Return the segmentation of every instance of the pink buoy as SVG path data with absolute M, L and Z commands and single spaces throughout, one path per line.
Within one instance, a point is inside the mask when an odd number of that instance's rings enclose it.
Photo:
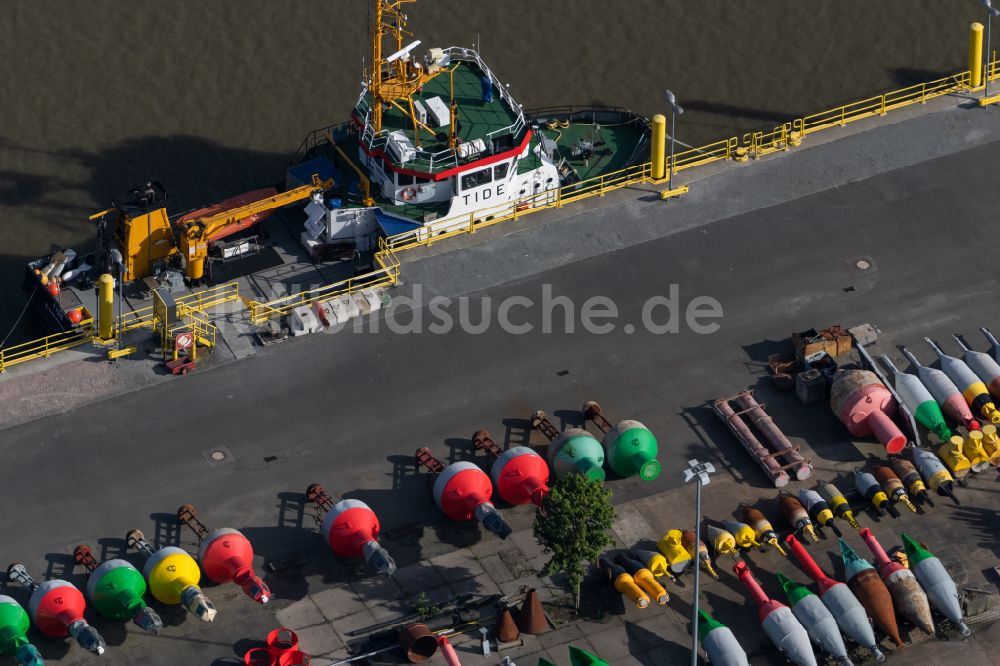
M 874 373 L 863 370 L 839 371 L 835 376 L 831 390 L 831 409 L 844 424 L 852 435 L 861 437 L 873 435 L 883 444 L 889 454 L 897 454 L 902 451 L 906 444 L 906 438 L 890 417 L 896 412 L 896 401 Z

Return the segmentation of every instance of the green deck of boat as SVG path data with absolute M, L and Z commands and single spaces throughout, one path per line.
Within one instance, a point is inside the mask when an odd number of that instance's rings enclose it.
M 623 169 L 632 162 L 635 150 L 643 138 L 643 130 L 632 124 L 627 124 L 612 126 L 599 126 L 598 130 L 590 123 L 575 123 L 566 128 L 555 129 L 541 128 L 540 132 L 549 138 L 555 140 L 561 156 L 575 169 L 582 180 L 584 180 Z M 594 143 L 594 153 L 588 161 L 571 157 L 571 147 L 577 144 L 581 139 L 585 139 Z M 608 149 L 612 150 L 609 156 L 602 154 Z
M 464 142 L 486 137 L 489 133 L 509 127 L 517 120 L 517 116 L 500 97 L 498 90 L 494 89 L 491 103 L 482 102 L 481 79 L 482 75 L 474 63 L 460 62 L 453 74 L 458 123 L 457 135 Z M 409 114 L 392 105 L 383 114 L 383 130 L 390 132 L 400 130 L 417 145 L 413 124 Z M 427 98 L 439 97 L 447 106 L 451 98 L 449 73 L 444 71 L 424 85 L 422 91 L 413 95 L 413 99 L 426 103 Z M 447 139 L 440 141 L 425 128 L 419 128 L 419 144 L 421 149 L 433 153 L 448 149 Z M 428 113 L 428 125 L 439 135 L 447 135 L 449 127 L 432 128 L 433 120 Z M 406 109 L 406 104 L 404 100 L 397 102 Z

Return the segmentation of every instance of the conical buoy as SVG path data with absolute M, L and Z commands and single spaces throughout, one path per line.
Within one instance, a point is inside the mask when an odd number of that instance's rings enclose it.
M 917 512 L 916 507 L 911 500 L 902 481 L 890 467 L 880 465 L 873 468 L 873 473 L 876 479 L 883 488 L 892 501 L 902 503 L 913 512 Z
M 499 614 L 496 626 L 496 637 L 499 642 L 504 643 L 512 643 L 516 641 L 520 638 L 520 633 L 513 618 L 509 607 L 505 606 Z
M 378 541 L 380 530 L 380 524 L 374 511 L 363 501 L 355 499 L 342 499 L 336 502 L 319 483 L 314 483 L 307 488 L 306 495 L 308 500 L 319 506 L 325 513 L 321 528 L 321 532 L 331 549 L 337 556 L 349 559 L 364 559 L 366 563 L 373 571 L 386 576 L 392 576 L 396 570 L 396 564 L 388 552 Z
M 146 604 L 144 597 L 147 590 L 146 582 L 141 573 L 128 562 L 122 559 L 112 559 L 99 564 L 95 559 L 89 546 L 82 544 L 76 547 L 73 554 L 75 562 L 86 567 L 89 573 L 86 588 L 87 597 L 102 616 L 114 620 L 131 620 L 141 629 L 157 635 L 163 627 L 162 620 L 154 610 Z
M 37 583 L 29 574 L 23 565 L 16 563 L 9 566 L 7 573 L 8 580 L 17 582 L 31 591 L 28 608 L 32 621 L 43 635 L 52 638 L 63 638 L 71 635 L 82 648 L 97 655 L 103 654 L 106 649 L 106 643 L 96 629 L 88 624 L 84 617 L 86 606 L 83 594 L 75 586 L 64 580 L 55 579 Z
M 620 565 L 614 562 L 606 553 L 598 558 L 599 567 L 606 576 L 614 588 L 638 608 L 646 608 L 650 602 L 649 597 L 626 570 Z
M 738 560 L 740 556 L 735 538 L 729 531 L 714 525 L 708 524 L 706 527 L 707 536 L 711 544 L 717 560 L 722 554 L 727 554 Z
M 778 503 L 779 511 L 790 526 L 796 531 L 800 531 L 808 535 L 812 541 L 817 542 L 818 540 L 814 527 L 805 508 L 797 498 L 787 491 L 780 491 L 778 497 Z
M 697 536 L 694 531 L 688 530 L 684 530 L 681 534 L 680 541 L 688 555 L 692 558 L 696 558 L 700 567 L 714 579 L 719 579 L 718 573 L 715 570 L 706 544 L 702 540 L 697 540 Z
M 633 578 L 636 584 L 653 600 L 659 605 L 664 605 L 669 601 L 669 596 L 665 589 L 660 585 L 651 571 L 645 567 L 645 565 L 624 553 L 618 553 L 615 558 L 618 564 L 622 566 Z
M 716 620 L 703 609 L 698 609 L 699 617 L 697 631 L 699 641 L 713 666 L 749 666 L 747 655 L 731 630 L 720 622 Z
M 901 533 L 901 537 L 910 568 L 925 591 L 930 602 L 938 611 L 954 624 L 963 636 L 969 636 L 971 631 L 965 623 L 963 618 L 956 585 L 939 559 L 928 550 L 905 533 Z
M 924 337 L 925 341 L 937 353 L 941 368 L 958 388 L 972 411 L 988 419 L 994 424 L 1000 423 L 1000 414 L 993 402 L 986 385 L 970 368 L 966 363 L 959 359 L 945 354 L 941 348 L 930 338 Z
M 604 464 L 605 456 L 603 447 L 592 434 L 582 428 L 572 428 L 559 432 L 547 418 L 544 412 L 538 410 L 531 416 L 532 427 L 543 433 L 550 441 L 547 453 L 547 457 L 552 474 L 557 478 L 573 473 L 582 474 L 593 480 L 603 482 L 605 478 Z
M 848 501 L 841 491 L 832 483 L 820 480 L 817 485 L 816 490 L 827 503 L 829 507 L 837 517 L 841 518 L 847 522 L 856 529 L 861 529 L 851 509 Z
M 834 514 L 828 504 L 817 491 L 809 489 L 803 488 L 800 489 L 798 498 L 805 507 L 811 519 L 817 524 L 823 527 L 829 527 L 838 537 L 843 536 L 838 527 L 834 522 Z
M 930 489 L 935 491 L 940 495 L 949 497 L 957 506 L 960 502 L 954 493 L 954 479 L 946 467 L 933 452 L 919 447 L 908 447 L 911 458 Z
M 860 535 L 874 556 L 878 570 L 892 597 L 894 607 L 902 617 L 927 634 L 934 634 L 933 621 L 928 599 L 911 570 L 890 559 L 870 529 L 865 528 L 860 531 Z
M 733 571 L 744 585 L 750 598 L 758 607 L 758 618 L 764 632 L 783 655 L 798 666 L 816 666 L 816 661 L 810 643 L 809 635 L 788 607 L 768 597 L 750 572 L 745 562 L 739 561 L 733 566 Z
M 847 650 L 835 619 L 832 614 L 819 597 L 805 586 L 789 579 L 779 572 L 776 577 L 782 586 L 794 615 L 799 620 L 815 643 L 825 652 L 840 661 L 843 666 L 851 666 Z
M 597 656 L 591 653 L 570 644 L 569 649 L 570 660 L 571 666 L 608 666 L 608 663 Z
M 44 661 L 36 647 L 30 643 L 26 635 L 29 625 L 29 616 L 17 601 L 8 596 L 0 595 L 0 655 L 8 654 L 14 657 L 20 666 L 43 666 Z
M 743 522 L 728 519 L 720 521 L 723 526 L 734 538 L 738 547 L 742 549 L 748 549 L 761 546 L 761 543 L 757 541 L 756 533 L 750 526 Z
M 746 504 L 741 504 L 740 506 L 742 521 L 747 524 L 754 530 L 757 539 L 760 543 L 769 545 L 776 550 L 782 555 L 786 555 L 778 540 L 778 535 L 769 521 L 760 510 Z
M 871 503 L 880 516 L 884 509 L 888 514 L 894 518 L 899 518 L 899 513 L 889 500 L 888 496 L 882 487 L 873 475 L 858 468 L 854 470 L 854 478 L 855 488 L 859 494 Z
M 918 502 L 933 507 L 934 503 L 932 499 L 929 495 L 926 487 L 918 471 L 912 462 L 900 457 L 894 457 L 891 461 L 892 468 L 902 481 L 911 497 Z
M 843 539 L 839 539 L 839 543 L 848 586 L 861 603 L 876 625 L 884 633 L 901 649 L 904 645 L 900 637 L 891 596 L 885 584 L 870 563 L 859 557 Z
M 661 553 L 657 552 L 640 549 L 632 549 L 632 555 L 646 566 L 652 572 L 655 577 L 666 577 L 673 579 L 673 574 L 669 571 L 667 560 Z
M 536 590 L 532 587 L 528 592 L 519 610 L 516 620 L 516 624 L 519 631 L 524 634 L 533 635 L 538 635 L 549 631 L 549 625 Z
M 946 373 L 941 370 L 922 365 L 908 349 L 902 346 L 901 351 L 917 372 L 918 377 L 940 407 L 944 415 L 970 429 L 979 428 L 978 424 L 973 417 L 968 405 L 959 389 Z
M 878 662 L 882 662 L 886 658 L 877 645 L 874 633 L 865 609 L 846 584 L 828 577 L 793 534 L 784 539 L 795 559 L 799 562 L 806 574 L 816 582 L 820 597 L 835 619 L 843 634 L 849 637 L 857 643 L 872 652 Z
M 900 371 L 885 354 L 879 357 L 892 373 L 896 392 L 913 415 L 916 421 L 935 434 L 944 442 L 953 435 L 945 422 L 944 416 L 937 402 L 920 379 L 913 375 Z
M 143 573 L 149 584 L 149 590 L 154 598 L 166 605 L 181 605 L 201 620 L 207 622 L 213 621 L 217 613 L 215 606 L 199 586 L 201 571 L 195 559 L 183 549 L 171 546 L 154 550 L 140 530 L 134 529 L 126 533 L 126 543 L 140 552 L 145 559 Z

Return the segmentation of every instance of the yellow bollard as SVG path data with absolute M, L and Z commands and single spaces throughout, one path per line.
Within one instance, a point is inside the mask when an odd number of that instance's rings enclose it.
M 980 472 L 984 471 L 989 467 L 990 459 L 984 449 L 983 444 L 984 436 L 981 431 L 975 430 L 969 432 L 969 436 L 963 441 L 963 453 L 969 461 L 973 472 Z
M 983 438 L 982 442 L 985 453 L 989 456 L 990 464 L 994 466 L 1000 465 L 1000 438 L 997 434 L 997 427 L 991 424 L 988 424 L 982 427 Z
M 965 477 L 970 471 L 971 465 L 969 460 L 963 453 L 964 440 L 961 436 L 955 435 L 950 438 L 949 442 L 942 444 L 938 451 L 938 455 L 945 464 L 955 478 Z
M 983 82 L 983 33 L 984 27 L 981 23 L 973 22 L 970 27 L 968 63 L 970 74 L 970 86 L 974 89 L 979 88 Z
M 652 119 L 652 134 L 650 146 L 651 178 L 654 181 L 660 181 L 664 179 L 666 175 L 666 117 L 662 114 L 655 114 Z
M 113 316 L 114 302 L 114 278 L 109 274 L 102 274 L 98 280 L 99 288 L 98 311 L 98 315 L 99 337 L 103 340 L 109 340 L 114 338 Z

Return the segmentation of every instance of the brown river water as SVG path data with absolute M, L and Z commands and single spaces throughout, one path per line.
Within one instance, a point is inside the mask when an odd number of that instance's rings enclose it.
M 52 244 L 84 248 L 94 232 L 86 216 L 105 207 L 111 197 L 148 179 L 160 179 L 170 194 L 170 211 L 180 211 L 272 183 L 308 130 L 345 120 L 355 100 L 367 47 L 367 0 L 160 0 L 152 3 L 114 0 L 34 0 L 9 4 L 0 15 L 0 79 L 4 84 L 0 113 L 0 341 L 10 332 L 26 301 L 19 285 L 25 260 L 46 253 Z M 663 90 L 670 87 L 686 110 L 677 129 L 678 140 L 697 145 L 964 69 L 969 23 L 985 18 L 977 0 L 547 0 L 422 0 L 409 6 L 410 27 L 424 46 L 479 45 L 483 56 L 524 107 L 590 103 L 628 107 L 647 116 L 663 110 Z M 44 333 L 30 310 L 8 340 L 8 346 Z

